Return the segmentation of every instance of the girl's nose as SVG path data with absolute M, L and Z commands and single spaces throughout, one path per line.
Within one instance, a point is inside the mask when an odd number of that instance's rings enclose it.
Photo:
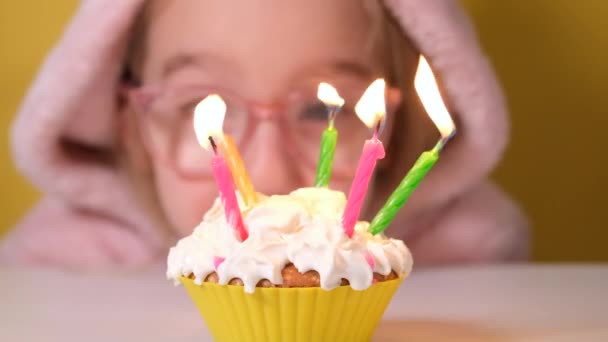
M 259 120 L 271 120 L 275 118 L 283 112 L 284 112 L 284 105 L 280 103 L 276 102 L 271 103 L 271 102 L 266 103 L 266 102 L 256 102 L 250 104 L 251 114 Z
M 301 186 L 302 182 L 298 173 L 297 163 L 293 160 L 291 155 L 288 149 L 290 148 L 282 139 L 287 132 L 281 132 L 281 129 L 276 122 L 267 120 L 259 123 L 249 144 L 249 146 L 245 146 L 246 152 L 246 162 L 253 182 L 257 191 L 267 194 L 283 194 L 288 193 Z

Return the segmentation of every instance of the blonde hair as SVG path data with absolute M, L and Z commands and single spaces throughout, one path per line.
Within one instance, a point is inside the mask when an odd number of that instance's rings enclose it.
M 413 89 L 413 80 L 418 54 L 404 33 L 396 20 L 378 0 L 362 0 L 363 7 L 371 19 L 370 39 L 367 48 L 369 50 L 377 50 L 384 68 L 383 72 L 388 85 L 399 88 L 402 94 L 402 104 L 392 120 L 392 133 L 386 145 L 386 158 L 379 164 L 375 183 L 368 196 L 368 206 L 363 218 L 370 219 L 370 214 L 376 212 L 399 182 L 420 152 L 429 147 L 435 137 L 428 132 L 433 132 L 431 122 L 425 114 Z M 132 180 L 137 195 L 159 224 L 169 227 L 156 193 L 153 189 L 155 180 L 150 161 L 146 155 L 142 155 L 143 151 L 141 141 L 125 141 L 125 145 L 124 161 L 128 174 Z M 131 80 L 139 81 L 137 76 L 141 75 L 141 68 L 145 54 L 145 35 L 149 9 L 144 7 L 135 23 L 131 43 L 128 50 L 126 64 Z M 125 135 L 139 137 L 137 126 L 131 115 L 126 115 Z

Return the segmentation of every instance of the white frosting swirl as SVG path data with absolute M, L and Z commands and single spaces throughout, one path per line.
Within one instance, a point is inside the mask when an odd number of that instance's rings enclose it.
M 275 284 L 282 284 L 281 270 L 288 264 L 292 262 L 299 272 L 314 270 L 319 273 L 321 288 L 329 290 L 340 285 L 342 279 L 347 279 L 353 289 L 360 290 L 366 289 L 372 284 L 374 271 L 385 276 L 393 270 L 399 275 L 409 274 L 413 264 L 411 254 L 402 241 L 388 238 L 383 235 L 372 235 L 367 232 L 368 222 L 358 222 L 353 237 L 348 239 L 340 223 L 346 200 L 343 193 L 323 188 L 302 188 L 288 195 L 260 196 L 260 200 L 253 208 L 245 208 L 242 202 L 244 221 L 250 237 L 242 243 L 238 241 L 234 231 L 226 222 L 221 203 L 218 199 L 192 234 L 182 239 L 169 251 L 167 277 L 178 283 L 179 277 L 194 274 L 196 284 L 201 284 L 210 273 L 217 272 L 220 284 L 227 284 L 232 278 L 239 278 L 243 281 L 246 292 L 252 293 L 260 280 L 266 279 Z M 216 269 L 217 259 L 223 260 Z

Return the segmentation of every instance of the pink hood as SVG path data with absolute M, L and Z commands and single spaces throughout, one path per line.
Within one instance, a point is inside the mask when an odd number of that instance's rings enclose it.
M 91 233 L 106 246 L 115 245 L 103 264 L 139 264 L 163 254 L 168 242 L 161 237 L 133 198 L 123 171 L 109 163 L 78 159 L 67 154 L 62 142 L 67 141 L 110 153 L 115 147 L 117 129 L 115 121 L 116 97 L 129 28 L 145 0 L 125 0 L 121 1 L 85 0 L 81 5 L 61 40 L 49 55 L 18 113 L 12 132 L 13 151 L 17 167 L 47 196 L 7 239 L 0 250 L 6 260 L 45 260 L 45 249 L 65 250 L 66 238 L 56 237 L 64 230 L 73 236 L 66 240 L 79 250 L 67 256 L 55 257 L 61 262 L 72 257 L 83 259 L 81 247 L 96 251 L 101 243 L 88 241 Z M 428 59 L 445 88 L 448 101 L 458 116 L 459 136 L 445 152 L 441 161 L 415 194 L 415 201 L 427 208 L 443 206 L 467 193 L 475 193 L 467 203 L 488 199 L 496 203 L 493 215 L 501 223 L 479 223 L 484 225 L 509 224 L 519 228 L 498 234 L 522 235 L 524 223 L 518 211 L 503 194 L 483 180 L 500 158 L 508 139 L 507 113 L 503 95 L 489 64 L 479 47 L 472 26 L 454 0 L 385 0 L 386 4 L 398 19 L 407 35 Z M 73 217 L 80 218 L 84 224 L 74 229 L 63 226 L 80 222 Z M 61 224 L 54 224 L 45 219 L 50 212 Z M 91 252 L 91 261 L 104 252 Z M 458 221 L 459 214 L 452 218 L 457 224 L 468 225 Z M 468 204 L 457 204 L 452 207 L 465 206 L 465 212 Z M 94 224 L 85 219 L 94 216 Z M 74 266 L 88 262 L 82 259 Z

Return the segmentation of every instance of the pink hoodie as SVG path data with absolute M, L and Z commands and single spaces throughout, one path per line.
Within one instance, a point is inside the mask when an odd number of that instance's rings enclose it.
M 130 26 L 145 0 L 84 0 L 61 40 L 48 57 L 21 108 L 13 127 L 12 143 L 17 166 L 37 186 L 45 192 L 45 196 L 0 245 L 0 260 L 11 263 L 58 264 L 77 269 L 143 265 L 164 258 L 171 242 L 155 228 L 133 197 L 124 171 L 108 162 L 80 158 L 66 149 L 67 145 L 112 153 L 116 139 L 115 114 L 119 78 Z M 416 255 L 421 252 L 425 261 L 445 262 L 444 251 L 450 248 L 453 261 L 466 262 L 523 258 L 527 253 L 527 224 L 519 209 L 495 186 L 485 179 L 500 158 L 507 141 L 508 125 L 504 99 L 488 62 L 480 50 L 472 27 L 454 0 L 385 0 L 386 4 L 396 17 L 411 40 L 428 59 L 445 88 L 448 100 L 457 114 L 459 136 L 443 154 L 442 159 L 410 200 L 432 219 L 408 244 Z

